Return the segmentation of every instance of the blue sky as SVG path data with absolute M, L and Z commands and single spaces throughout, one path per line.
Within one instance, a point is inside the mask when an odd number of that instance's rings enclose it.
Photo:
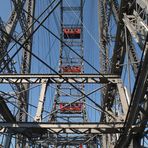
M 0 0 L 0 4 L 1 2 L 0 7 L 0 17 L 4 20 L 6 21 L 9 17 L 11 10 L 11 5 L 10 0 Z

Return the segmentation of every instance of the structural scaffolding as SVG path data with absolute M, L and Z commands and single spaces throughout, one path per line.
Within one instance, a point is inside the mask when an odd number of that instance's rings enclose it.
M 147 115 L 148 111 L 148 0 L 94 0 L 92 3 L 91 0 L 51 0 L 42 2 L 31 0 L 10 0 L 12 7 L 12 11 L 7 22 L 0 17 L 0 110 L 0 137 L 1 147 L 8 148 L 14 147 L 18 148 L 33 147 L 82 148 L 133 148 L 148 147 L 147 141 L 148 137 L 147 133 L 148 121 Z M 94 45 L 97 41 L 97 46 L 98 59 L 92 64 L 85 55 L 93 56 L 89 52 L 87 46 L 92 44 L 87 40 L 89 35 L 93 40 Z M 95 18 L 95 22 L 91 22 L 92 24 L 97 22 L 97 27 L 99 39 L 100 40 L 96 41 L 93 33 L 86 26 L 89 13 L 92 17 L 89 21 Z M 56 57 L 59 64 L 54 66 Z M 42 51 L 37 49 L 42 45 Z M 96 67 L 98 61 L 100 69 Z M 93 72 L 85 73 L 91 69 Z M 97 58 L 96 55 L 90 59 Z M 93 8 L 88 9 L 92 4 Z M 52 48 L 54 48 L 54 53 L 52 53 Z M 94 16 L 93 11 L 96 11 Z M 91 49 L 92 52 L 96 49 Z M 47 57 L 50 59 L 48 62 Z M 47 51 L 45 50 L 47 45 Z

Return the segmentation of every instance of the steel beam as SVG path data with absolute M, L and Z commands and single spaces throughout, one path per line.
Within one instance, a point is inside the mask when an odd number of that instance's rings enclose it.
M 82 136 L 78 135 L 80 136 L 75 136 L 71 137 L 71 136 L 67 138 L 61 136 L 56 138 L 57 137 L 47 138 L 47 140 L 38 140 L 37 143 L 41 143 L 42 146 L 46 146 L 47 147 L 49 145 L 54 145 L 54 148 L 58 148 L 55 146 L 62 146 L 64 148 L 68 145 L 72 146 L 76 146 L 74 147 L 78 148 L 78 145 L 83 144 L 83 145 L 87 145 L 88 142 L 86 141 L 89 141 L 89 144 L 93 144 L 94 146 L 95 140 L 96 139 L 92 137 L 94 136 L 88 135 L 90 136 L 84 135 L 86 136 Z M 91 148 L 95 148 L 97 147 L 93 147 Z M 86 147 L 89 148 L 91 147 Z M 90 139 L 92 140 L 89 140 Z
M 124 18 L 123 20 L 125 24 L 132 36 L 136 41 L 140 47 L 143 52 L 143 61 L 141 61 L 141 66 L 138 73 L 137 78 L 137 80 L 135 84 L 130 106 L 127 116 L 125 126 L 125 131 L 120 137 L 116 145 L 116 148 L 120 146 L 125 147 L 129 146 L 129 145 L 132 140 L 133 147 L 137 147 L 135 148 L 141 147 L 141 138 L 143 137 L 143 133 L 146 127 L 148 119 L 147 118 L 147 110 L 148 112 L 147 103 L 148 105 L 147 96 L 147 91 L 148 87 L 147 83 L 148 79 L 148 60 L 147 62 L 148 56 L 148 26 L 147 22 L 148 6 L 148 2 L 144 0 L 138 1 L 140 0 L 136 0 L 137 3 L 135 3 L 141 7 L 141 9 L 136 9 L 136 11 L 134 11 L 132 15 L 128 15 L 124 14 Z M 132 125 L 136 123 L 140 123 L 140 126 L 144 128 L 137 132 L 133 135 L 128 127 L 132 126 Z
M 123 64 L 125 55 L 125 47 L 124 32 L 124 24 L 122 23 L 123 21 L 122 22 L 123 17 L 123 13 L 127 12 L 129 8 L 128 9 L 128 5 L 127 7 L 129 1 L 127 0 L 122 0 L 120 5 L 119 20 L 120 23 L 118 23 L 116 36 L 116 40 L 114 48 L 114 50 L 112 58 L 113 60 L 112 59 L 112 64 L 111 73 L 113 74 L 117 74 L 121 75 L 122 71 L 122 67 L 120 67 L 120 64 Z
M 26 39 L 31 35 L 33 31 L 34 25 L 31 24 L 33 24 L 33 20 L 35 11 L 35 0 L 26 0 L 27 8 L 26 7 L 27 11 L 27 21 L 26 19 L 27 23 L 26 21 L 27 25 L 27 28 L 24 28 L 28 30 L 25 30 L 26 34 L 25 40 Z M 22 73 L 30 73 L 31 65 L 31 53 L 26 51 L 24 48 L 23 53 L 23 58 L 22 69 Z M 25 45 L 25 48 L 29 49 L 28 50 L 28 51 L 32 51 L 32 42 L 33 38 L 31 36 Z M 26 88 L 30 86 L 25 86 Z
M 131 64 L 133 71 L 135 75 L 135 77 L 137 76 L 139 65 L 139 60 L 137 54 L 135 50 L 135 47 L 133 43 L 132 42 L 132 37 L 128 35 L 127 39 L 128 38 L 129 53 L 129 59 L 132 64 Z M 113 14 L 115 18 L 116 24 L 119 22 L 119 5 L 117 0 L 110 0 L 110 5 L 111 5 L 110 7 L 112 8 Z
M 7 105 L 4 98 L 0 96 L 0 113 L 3 117 L 3 118 L 5 121 L 10 123 L 11 121 L 11 123 L 14 122 L 12 123 L 16 122 L 16 120 L 11 111 Z M 9 135 L 6 135 L 5 146 L 5 148 L 9 148 L 11 141 L 12 134 L 10 133 L 7 134 Z M 9 128 L 8 130 L 5 130 L 3 127 L 2 133 L 4 133 L 4 131 L 8 132 L 10 132 Z
M 109 0 L 110 2 L 111 11 L 113 12 L 113 15 L 117 24 L 119 21 L 119 4 L 118 0 Z
M 100 0 L 98 1 L 99 7 L 98 11 L 99 21 L 99 36 L 100 50 L 99 54 L 100 60 L 100 72 L 103 73 L 107 73 L 109 68 L 109 53 L 108 49 L 109 39 L 108 41 L 109 35 L 108 31 L 109 25 L 109 19 L 108 21 L 109 17 L 108 14 L 110 14 L 110 9 L 107 7 L 108 3 L 106 0 Z
M 6 122 L 14 122 L 17 120 L 15 118 L 8 107 L 5 101 L 4 102 L 4 98 L 0 96 L 0 113 L 3 117 L 5 121 L 6 119 Z
M 142 49 L 144 48 L 145 40 L 148 32 L 148 28 L 147 24 L 144 23 L 146 22 L 144 22 L 136 11 L 135 10 L 133 15 L 128 15 L 124 14 L 124 18 L 123 20 L 126 26 L 130 32 L 133 38 L 134 38 L 141 48 Z
M 132 39 L 130 35 L 129 38 L 127 36 L 128 40 L 128 42 L 129 48 L 128 46 L 129 50 L 129 58 L 132 68 L 133 71 L 136 79 L 137 76 L 139 67 L 140 63 L 140 62 L 137 52 L 136 52 L 134 44 L 132 43 Z
M 22 128 L 23 132 L 24 131 L 28 129 L 34 130 L 41 129 L 50 129 L 52 133 L 56 133 L 63 134 L 61 133 L 76 134 L 93 134 L 110 133 L 121 133 L 123 127 L 123 123 L 115 124 L 114 123 L 106 125 L 108 124 L 104 123 L 106 124 L 100 123 L 101 124 L 95 123 L 61 123 L 40 123 L 35 122 L 27 123 L 20 122 L 22 123 L 12 123 L 0 122 L 0 127 L 6 128 L 10 128 L 14 131 L 16 132 L 20 132 Z
M 121 103 L 122 105 L 124 117 L 127 115 L 128 108 L 128 104 L 127 97 L 125 92 L 124 87 L 122 83 L 118 83 L 117 86 L 120 98 Z
M 122 133 L 124 130 L 124 123 L 87 123 L 78 123 L 80 122 L 70 123 L 50 123 L 38 122 L 40 123 L 34 122 L 20 122 L 18 123 L 0 122 L 0 127 L 7 128 L 8 128 L 12 129 L 14 133 L 21 133 L 22 131 L 24 132 L 30 130 L 33 132 L 34 131 L 35 133 L 39 132 L 43 130 L 49 129 L 52 135 L 53 134 L 57 133 L 58 134 L 66 134 L 64 133 L 73 134 L 105 134 Z M 140 131 L 141 127 L 134 125 L 130 126 L 131 132 Z
M 46 83 L 48 80 L 48 83 L 111 83 L 116 84 L 116 83 L 121 81 L 121 79 L 117 76 L 119 75 L 104 75 L 104 76 L 97 74 L 78 74 L 80 75 L 72 74 L 58 74 L 60 75 L 54 74 L 12 74 L 14 75 L 8 74 L 0 74 L 0 83 L 6 84 L 7 82 L 8 84 L 15 83 Z M 44 78 L 44 82 L 43 80 Z
M 124 62 L 125 54 L 126 50 L 125 45 L 125 39 L 124 34 L 125 36 L 124 29 L 124 25 L 122 20 L 123 16 L 123 13 L 128 11 L 130 14 L 128 4 L 129 3 L 131 2 L 127 0 L 121 0 L 120 4 L 120 8 L 118 11 L 118 15 L 116 10 L 115 18 L 117 25 L 117 30 L 116 35 L 114 48 L 112 57 L 112 61 L 110 73 L 112 74 L 116 74 L 120 76 L 122 75 L 122 71 L 123 67 L 121 66 Z M 111 110 L 112 112 L 112 108 L 114 104 L 115 96 L 116 95 L 115 93 L 117 89 L 117 85 L 108 85 L 104 93 L 104 97 L 102 101 L 102 106 L 107 110 Z M 121 105 L 122 103 L 121 107 L 124 113 L 126 113 L 127 113 L 127 108 L 128 108 L 126 100 L 127 99 L 122 96 L 123 93 L 125 97 L 125 92 L 123 92 L 123 89 L 119 88 L 119 86 L 118 84 L 120 100 L 121 102 L 122 100 Z M 111 143 L 115 143 L 115 141 L 113 141 L 113 136 L 107 135 L 102 137 L 102 146 L 106 148 L 111 146 Z M 104 113 L 102 113 L 101 116 L 101 121 L 107 122 L 105 123 L 111 122 L 109 118 L 108 120 Z M 123 119 L 125 118 L 125 114 L 124 114 L 124 118 Z M 114 2 L 112 1 L 111 1 L 112 3 Z M 123 103 L 126 102 L 126 104 Z M 118 137 L 114 138 L 117 139 L 117 138 Z
M 48 83 L 43 83 L 41 87 L 40 95 L 38 103 L 37 111 L 36 112 L 35 121 L 41 121 L 42 117 L 41 119 L 42 115 L 42 114 L 44 106 L 45 98 L 47 88 L 47 84 Z M 43 81 L 44 82 L 44 78 Z
M 136 2 L 148 15 L 148 1 L 146 0 L 136 0 Z
M 116 36 L 116 40 L 113 53 L 112 59 L 111 72 L 112 74 L 116 74 L 120 76 L 121 76 L 122 72 L 122 68 L 124 67 L 120 66 L 121 65 L 124 63 L 125 53 L 126 52 L 125 49 L 126 49 L 125 47 L 125 43 L 124 34 L 125 36 L 124 29 L 124 24 L 122 23 L 123 21 L 122 22 L 123 17 L 123 13 L 127 12 L 129 10 L 128 3 L 130 1 L 126 0 L 122 0 L 120 5 L 119 18 L 119 22 L 121 23 L 118 23 Z M 107 89 L 105 95 L 103 102 L 103 104 L 104 108 L 110 106 L 111 109 L 111 105 L 112 103 L 110 101 L 112 100 L 113 103 L 114 98 L 115 97 L 111 97 L 115 95 L 113 94 L 114 95 L 110 95 L 111 100 L 109 98 L 109 92 L 114 92 L 112 91 L 116 89 L 116 86 L 109 85 Z M 105 120 L 104 119 L 104 114 L 102 114 L 101 117 L 101 121 Z M 130 14 L 130 11 L 129 12 Z

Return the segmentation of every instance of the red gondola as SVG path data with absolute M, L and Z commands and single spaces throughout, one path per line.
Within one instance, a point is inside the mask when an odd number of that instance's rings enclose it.
M 60 111 L 63 113 L 81 113 L 83 108 L 83 104 L 81 103 L 74 103 L 69 105 L 68 104 L 69 103 L 60 103 Z M 66 105 L 67 105 L 69 106 L 63 107 Z
M 70 28 L 65 28 L 64 30 L 63 28 L 64 38 L 67 39 L 80 39 L 81 29 L 80 28 L 76 28 L 68 29 Z
M 81 73 L 81 66 L 64 66 L 62 67 L 61 68 L 63 73 Z

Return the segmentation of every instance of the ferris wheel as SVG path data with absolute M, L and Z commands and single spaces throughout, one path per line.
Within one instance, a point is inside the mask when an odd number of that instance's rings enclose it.
M 0 64 L 0 130 L 0 147 L 9 148 L 13 147 L 20 148 L 45 148 L 49 147 L 58 148 L 123 148 L 127 147 L 131 148 L 148 147 L 147 141 L 148 137 L 147 135 L 148 89 L 148 0 L 142 0 L 77 0 L 6 0 L 0 4 Z

